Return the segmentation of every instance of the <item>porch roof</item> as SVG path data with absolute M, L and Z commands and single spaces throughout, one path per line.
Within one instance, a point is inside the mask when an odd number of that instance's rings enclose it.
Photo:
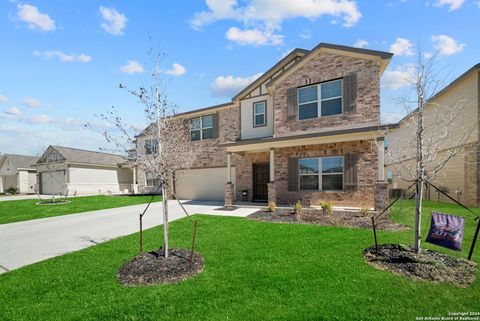
M 275 148 L 301 146 L 322 144 L 374 139 L 383 138 L 386 130 L 398 127 L 398 124 L 389 124 L 383 125 L 340 129 L 286 136 L 277 136 L 264 138 L 245 140 L 221 144 L 221 146 L 226 147 L 227 151 L 236 153 L 243 152 L 264 151 Z

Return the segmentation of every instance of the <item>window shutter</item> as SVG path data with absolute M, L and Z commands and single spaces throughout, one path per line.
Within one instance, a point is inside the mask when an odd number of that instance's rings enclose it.
M 219 114 L 217 113 L 216 112 L 213 116 L 213 138 L 218 138 L 219 136 Z
M 298 191 L 298 158 L 289 158 L 288 161 L 288 191 Z
M 344 157 L 344 190 L 350 190 L 348 191 L 356 190 L 357 188 L 357 154 L 346 154 Z
M 297 88 L 291 88 L 287 90 L 287 120 L 295 120 L 297 116 L 298 111 L 297 92 Z
M 344 112 L 347 113 L 355 113 L 356 111 L 357 89 L 357 82 L 356 75 L 357 74 L 353 73 L 345 76 L 343 80 L 343 96 Z

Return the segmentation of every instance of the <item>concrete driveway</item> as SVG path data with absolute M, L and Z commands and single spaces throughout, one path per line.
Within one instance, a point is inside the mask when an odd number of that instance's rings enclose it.
M 122 236 L 138 232 L 139 224 L 138 215 L 146 208 L 145 204 L 125 207 L 74 214 L 15 223 L 0 225 L 0 274 L 50 258 L 78 250 Z M 233 211 L 224 211 L 214 210 L 224 205 L 216 202 L 203 202 L 181 201 L 189 214 L 197 213 L 226 216 L 235 216 L 244 217 L 256 211 L 256 208 L 240 208 Z M 163 224 L 162 203 L 152 203 L 149 210 L 143 220 L 144 229 Z M 184 213 L 176 201 L 169 201 L 169 215 L 170 221 L 185 217 Z

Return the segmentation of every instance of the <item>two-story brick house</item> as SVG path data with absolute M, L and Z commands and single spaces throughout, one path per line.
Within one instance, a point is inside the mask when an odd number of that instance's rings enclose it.
M 250 85 L 234 97 L 230 103 L 195 110 L 177 115 L 191 119 L 192 124 L 191 143 L 197 145 L 201 151 L 194 167 L 185 171 L 175 179 L 174 188 L 178 199 L 224 199 L 226 205 L 241 201 L 261 201 L 276 200 L 278 204 L 293 204 L 296 200 L 308 198 L 313 205 L 321 200 L 332 200 L 335 205 L 352 206 L 368 205 L 382 208 L 387 200 L 383 169 L 383 128 L 380 124 L 380 77 L 392 57 L 391 53 L 322 43 L 311 50 L 295 49 Z M 146 174 L 137 170 L 137 180 L 141 189 L 146 183 Z M 139 137 L 140 147 L 146 138 Z

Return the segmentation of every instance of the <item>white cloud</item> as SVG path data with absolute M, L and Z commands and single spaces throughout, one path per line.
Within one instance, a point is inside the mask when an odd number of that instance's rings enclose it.
M 231 97 L 238 93 L 262 75 L 262 73 L 257 73 L 257 74 L 247 77 L 220 76 L 215 79 L 211 86 L 211 90 L 214 95 L 218 97 Z
M 125 15 L 119 13 L 116 9 L 112 8 L 106 8 L 101 5 L 99 9 L 103 20 L 101 26 L 106 32 L 111 34 L 117 36 L 123 35 L 126 24 L 128 20 Z
M 0 104 L 3 103 L 4 103 L 8 101 L 8 97 L 4 95 L 1 95 L 0 93 Z
M 38 57 L 42 57 L 48 60 L 53 58 L 54 57 L 58 58 L 60 61 L 65 62 L 78 62 L 87 63 L 91 61 L 92 57 L 88 55 L 82 54 L 66 54 L 62 52 L 57 50 L 53 51 L 46 51 L 40 52 L 42 51 L 35 50 L 34 52 L 33 50 L 33 55 Z
M 402 55 L 406 56 L 410 56 L 414 55 L 413 46 L 411 42 L 407 39 L 403 38 L 397 38 L 395 42 L 390 47 L 389 51 L 396 55 L 402 56 Z
M 19 116 L 22 114 L 20 109 L 16 107 L 13 107 L 6 109 L 4 112 L 6 115 L 18 117 Z
M 25 97 L 22 101 L 23 104 L 28 107 L 35 108 L 39 108 L 43 106 L 42 102 L 36 99 L 29 97 Z
M 231 27 L 226 34 L 226 38 L 231 41 L 237 43 L 241 45 L 252 45 L 256 46 L 269 45 L 283 45 L 283 36 L 266 31 L 262 31 L 258 29 L 249 29 L 241 30 L 235 27 Z
M 403 117 L 403 115 L 401 114 L 389 112 L 386 113 L 381 115 L 381 121 L 383 124 L 387 124 L 396 123 L 400 121 Z
M 415 69 L 414 65 L 410 64 L 406 64 L 397 67 L 392 70 L 386 70 L 382 77 L 382 86 L 386 88 L 396 90 L 401 88 L 407 86 L 411 85 L 414 80 L 415 74 Z
M 144 69 L 140 63 L 139 63 L 135 60 L 128 60 L 126 65 L 124 65 L 119 68 L 123 73 L 132 74 L 139 73 L 143 73 L 144 71 Z
M 438 50 L 440 54 L 447 55 L 452 55 L 456 53 L 460 52 L 464 49 L 465 45 L 456 41 L 456 40 L 446 35 L 440 35 L 436 36 L 432 36 L 432 40 L 434 43 L 434 47 Z
M 18 18 L 22 21 L 26 22 L 29 28 L 33 30 L 48 31 L 54 31 L 56 28 L 55 21 L 47 14 L 40 12 L 37 7 L 27 4 L 17 4 L 17 12 Z
M 52 123 L 54 120 L 50 117 L 46 115 L 37 115 L 33 116 L 28 116 L 30 117 L 26 118 L 26 121 L 30 122 L 34 124 L 45 124 Z
M 300 33 L 299 37 L 300 35 L 300 38 L 305 39 L 307 40 L 311 38 L 311 30 L 307 29 L 305 30 L 301 33 Z
M 184 75 L 186 72 L 186 68 L 180 64 L 176 63 L 173 63 L 172 65 L 172 69 L 166 71 L 165 73 L 168 74 L 172 75 L 176 77 Z
M 354 47 L 361 48 L 363 48 L 369 45 L 368 41 L 362 39 L 358 39 L 354 44 Z
M 283 21 L 298 18 L 304 18 L 312 20 L 328 15 L 337 18 L 343 19 L 343 26 L 350 27 L 358 23 L 362 15 L 358 9 L 356 1 L 352 0 L 298 0 L 294 1 L 288 0 L 249 0 L 238 2 L 235 0 L 205 0 L 208 10 L 195 13 L 194 18 L 189 22 L 194 29 L 199 29 L 204 26 L 222 20 L 233 20 L 243 23 L 245 29 L 241 35 L 238 28 L 229 30 L 230 36 L 236 38 L 241 37 L 244 44 L 250 44 L 257 45 L 265 43 L 273 43 L 282 44 L 281 35 L 275 34 L 275 31 L 281 30 Z M 247 30 L 249 38 L 253 37 L 263 39 L 262 34 L 270 37 L 270 41 L 262 40 L 245 40 Z M 253 36 L 252 31 L 256 31 Z
M 476 3 L 477 6 L 480 10 L 480 0 L 477 0 Z
M 463 5 L 464 1 L 465 0 L 437 0 L 432 4 L 436 7 L 440 7 L 447 6 L 449 7 L 448 11 L 453 11 L 458 9 Z

